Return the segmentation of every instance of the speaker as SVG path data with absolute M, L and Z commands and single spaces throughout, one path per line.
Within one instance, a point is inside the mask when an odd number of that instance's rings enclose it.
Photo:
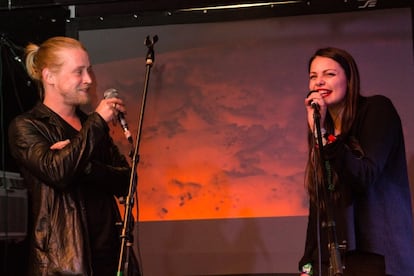
M 0 171 L 0 240 L 14 240 L 19 241 L 24 239 L 27 235 L 28 209 L 28 204 L 27 189 L 24 188 L 23 182 L 23 178 L 17 173 Z

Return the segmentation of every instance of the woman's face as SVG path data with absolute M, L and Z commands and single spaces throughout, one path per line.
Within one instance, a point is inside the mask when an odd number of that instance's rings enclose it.
M 341 66 L 334 60 L 330 58 L 318 56 L 312 61 L 310 68 L 309 77 L 309 87 L 310 91 L 315 90 L 321 95 L 325 102 L 328 107 L 333 107 L 340 104 L 344 101 L 347 89 L 347 80 L 345 72 Z

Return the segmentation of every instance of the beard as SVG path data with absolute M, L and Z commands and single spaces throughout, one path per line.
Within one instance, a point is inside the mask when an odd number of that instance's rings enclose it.
M 76 105 L 74 106 L 86 105 L 90 103 L 90 96 L 88 92 L 84 90 L 76 90 L 75 92 L 65 93 L 64 95 L 65 101 L 67 104 Z

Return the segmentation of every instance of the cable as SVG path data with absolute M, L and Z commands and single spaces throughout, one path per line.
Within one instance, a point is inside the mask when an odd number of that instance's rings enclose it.
M 3 269 L 2 274 L 6 274 L 7 270 L 7 263 L 8 247 L 7 243 L 8 237 L 8 191 L 6 182 L 5 157 L 5 131 L 4 108 L 4 102 L 3 85 L 2 81 L 3 79 L 3 61 L 2 57 L 3 53 L 3 39 L 0 42 L 0 111 L 1 109 L 0 116 L 0 133 L 1 143 L 0 141 L 1 153 L 0 170 L 2 171 L 1 180 L 2 185 L 5 192 L 5 195 L 3 200 L 5 204 L 2 207 L 2 215 L 4 219 L 4 224 L 0 232 L 4 231 L 5 238 L 4 249 Z

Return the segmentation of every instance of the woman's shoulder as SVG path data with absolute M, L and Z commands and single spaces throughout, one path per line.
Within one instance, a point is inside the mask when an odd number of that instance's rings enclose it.
M 394 105 L 392 101 L 389 97 L 382 95 L 374 95 L 370 96 L 361 97 L 359 104 L 357 113 L 364 117 L 368 116 L 376 121 L 382 122 L 384 123 L 388 121 L 391 122 L 395 122 L 400 120 L 399 114 Z
M 365 108 L 377 110 L 378 109 L 385 111 L 386 110 L 395 111 L 395 108 L 391 99 L 386 96 L 382 95 L 373 95 L 369 96 L 361 96 L 361 98 L 359 102 L 360 108 L 364 109 Z
M 378 95 L 364 96 L 361 97 L 363 101 L 364 101 L 368 104 L 374 104 L 372 103 L 379 104 L 392 104 L 392 103 L 391 99 L 384 95 L 376 94 Z

